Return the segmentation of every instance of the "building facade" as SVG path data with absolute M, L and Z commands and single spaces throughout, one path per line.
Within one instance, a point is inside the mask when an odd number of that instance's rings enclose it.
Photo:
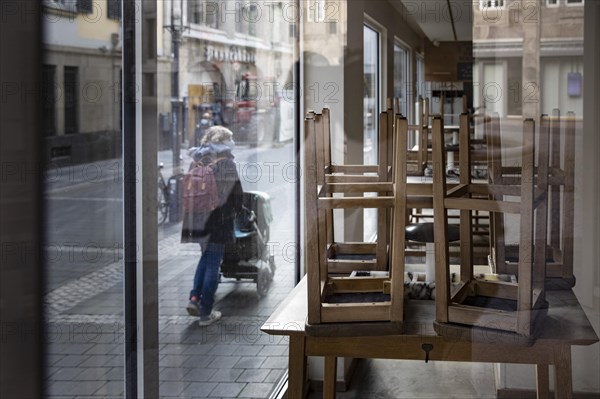
M 174 0 L 162 2 L 159 6 L 166 26 L 179 24 L 182 38 L 178 43 L 178 92 L 184 107 L 184 132 L 182 138 L 192 146 L 197 139 L 197 130 L 202 116 L 209 113 L 213 123 L 225 125 L 233 131 L 236 141 L 254 144 L 259 142 L 284 141 L 292 138 L 291 126 L 280 129 L 282 116 L 286 118 L 293 102 L 293 57 L 297 12 L 292 3 L 280 2 L 252 2 L 191 0 L 184 2 Z M 161 46 L 173 57 L 174 42 L 172 29 L 167 29 L 160 35 L 159 56 Z M 172 65 L 171 72 L 177 67 Z
M 474 2 L 473 23 L 474 80 L 476 84 L 474 88 L 475 107 L 485 108 L 486 112 L 497 112 L 502 116 L 515 116 L 536 117 L 541 113 L 550 113 L 555 107 L 564 112 L 572 111 L 579 115 L 583 113 L 583 70 L 584 0 L 496 0 Z
M 44 38 L 43 46 L 45 55 L 42 82 L 45 146 L 44 161 L 52 163 L 79 163 L 117 157 L 120 151 L 121 104 L 120 100 L 121 72 L 121 41 L 120 28 L 121 13 L 120 2 L 111 0 L 45 0 L 43 4 Z

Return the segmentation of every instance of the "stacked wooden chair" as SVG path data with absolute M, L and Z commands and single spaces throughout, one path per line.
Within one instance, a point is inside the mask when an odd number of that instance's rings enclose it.
M 414 125 L 409 125 L 409 132 L 416 132 L 417 150 L 409 149 L 407 152 L 407 174 L 411 176 L 423 176 L 428 163 L 429 123 L 429 98 L 424 99 L 419 96 L 419 112 L 417 113 L 416 124 Z
M 305 120 L 304 163 L 305 234 L 305 256 L 308 280 L 308 309 L 307 334 L 319 334 L 340 333 L 340 323 L 351 323 L 351 334 L 360 334 L 361 324 L 366 334 L 398 333 L 402 330 L 404 285 L 404 237 L 406 198 L 406 163 L 397 161 L 392 174 L 389 165 L 392 157 L 387 158 L 388 141 L 391 137 L 390 125 L 405 136 L 408 125 L 407 120 L 397 115 L 395 123 L 387 123 L 392 117 L 391 113 L 382 113 L 380 127 L 380 160 L 377 166 L 351 165 L 334 165 L 327 159 L 329 134 L 329 112 L 325 109 L 322 114 L 308 113 Z M 341 243 L 333 241 L 333 210 L 346 208 L 377 208 L 382 228 L 378 229 L 377 243 Z M 366 262 L 362 257 L 378 247 L 387 250 Z M 395 153 L 406 152 L 406 140 L 395 140 Z M 378 196 L 363 196 L 367 193 L 376 193 Z
M 325 183 L 336 184 L 340 187 L 350 186 L 360 183 L 392 182 L 392 175 L 393 147 L 392 127 L 379 123 L 383 128 L 379 130 L 379 161 L 377 165 L 341 165 L 332 163 L 331 147 L 330 112 L 329 108 L 323 108 L 321 115 L 311 111 L 307 113 L 306 122 L 315 128 L 315 164 L 317 171 L 316 184 L 322 187 Z M 326 226 L 327 242 L 330 243 L 329 253 L 330 271 L 343 273 L 360 268 L 364 270 L 387 270 L 391 229 L 390 214 L 383 209 L 378 214 L 376 242 L 350 243 L 338 243 L 334 241 L 334 220 L 332 211 L 326 213 Z M 327 197 L 333 197 L 333 193 L 327 193 Z M 388 116 L 381 116 L 387 120 Z
M 550 135 L 549 196 L 548 200 L 549 216 L 549 235 L 546 252 L 546 284 L 548 288 L 569 289 L 575 285 L 575 278 L 573 274 L 573 251 L 574 229 L 573 222 L 574 204 L 575 116 L 572 112 L 561 118 L 559 110 L 554 109 L 552 117 L 546 117 L 550 126 Z M 504 220 L 497 214 L 493 221 L 493 249 L 495 265 L 498 273 L 518 275 L 519 246 L 507 244 L 505 238 Z M 505 166 L 500 155 L 501 144 L 498 117 L 494 116 L 490 137 L 490 163 L 494 166 L 490 168 L 490 181 L 495 182 L 516 185 L 520 184 L 522 171 L 520 167 L 510 166 Z
M 446 185 L 443 123 L 441 118 L 435 117 L 433 121 L 434 213 L 436 252 L 436 331 L 442 335 L 455 334 L 457 330 L 465 328 L 483 328 L 489 331 L 511 332 L 527 340 L 534 336 L 536 324 L 546 310 L 544 278 L 546 271 L 546 248 L 548 183 L 549 121 L 547 117 L 542 117 L 539 136 L 537 173 L 534 173 L 536 146 L 534 121 L 530 119 L 524 121 L 520 185 L 502 184 L 494 180 L 489 184 L 476 184 L 471 182 L 468 116 L 464 113 L 460 118 L 460 184 L 449 190 Z M 473 270 L 472 235 L 472 211 L 518 214 L 520 237 L 518 272 L 518 282 L 508 281 L 501 278 L 477 278 Z M 449 264 L 447 230 L 449 209 L 460 210 L 460 243 L 461 247 L 460 266 L 460 283 L 452 284 L 449 277 Z M 520 197 L 515 201 L 508 201 L 506 197 Z M 486 195 L 488 199 L 480 199 L 480 195 Z

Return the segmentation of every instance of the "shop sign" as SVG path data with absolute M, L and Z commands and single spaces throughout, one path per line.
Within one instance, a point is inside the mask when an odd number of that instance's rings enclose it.
M 253 50 L 232 45 L 228 48 L 217 48 L 211 45 L 206 45 L 204 55 L 206 61 L 211 62 L 234 62 L 255 64 L 255 53 Z

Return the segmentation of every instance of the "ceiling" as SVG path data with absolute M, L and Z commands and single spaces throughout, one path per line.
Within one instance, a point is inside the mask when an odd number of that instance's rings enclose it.
M 461 0 L 390 0 L 390 2 L 402 15 L 406 15 L 410 22 L 418 25 L 431 42 L 438 41 L 438 42 L 459 40 L 457 41 L 472 41 L 472 2 Z M 452 22 L 456 31 L 456 39 L 453 31 Z

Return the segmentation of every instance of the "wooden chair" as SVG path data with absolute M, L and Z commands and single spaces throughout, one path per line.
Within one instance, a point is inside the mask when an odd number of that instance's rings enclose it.
M 568 113 L 566 117 L 561 118 L 559 109 L 554 109 L 552 117 L 545 117 L 549 121 L 551 138 L 550 143 L 549 192 L 548 204 L 549 214 L 549 235 L 546 252 L 546 278 L 547 287 L 569 289 L 575 285 L 575 278 L 573 274 L 573 251 L 574 229 L 573 223 L 574 207 L 574 197 L 575 117 L 574 113 Z M 495 215 L 493 226 L 493 239 L 495 258 L 495 263 L 498 273 L 518 275 L 518 267 L 519 245 L 506 245 L 505 240 L 504 221 L 500 215 Z M 520 167 L 514 167 L 504 166 L 499 155 L 501 146 L 498 118 L 496 116 L 492 125 L 491 144 L 491 162 L 495 165 L 491 169 L 490 180 L 504 184 L 513 185 L 520 184 L 522 171 Z
M 416 132 L 418 147 L 416 150 L 410 149 L 407 152 L 407 159 L 408 163 L 407 170 L 408 175 L 417 176 L 423 176 L 428 161 L 429 125 L 429 98 L 424 99 L 419 96 L 419 111 L 417 114 L 417 120 L 415 125 L 409 125 L 409 132 Z
M 549 126 L 548 118 L 542 118 L 539 142 L 539 161 L 536 180 L 534 179 L 535 123 L 532 119 L 524 120 L 521 162 L 522 167 L 521 182 L 520 186 L 495 184 L 474 184 L 468 171 L 470 167 L 468 117 L 464 113 L 460 118 L 460 184 L 447 191 L 444 169 L 443 124 L 441 118 L 437 117 L 433 119 L 434 213 L 436 252 L 436 331 L 443 336 L 448 334 L 459 325 L 513 332 L 524 337 L 532 337 L 540 315 L 544 314 L 546 308 L 544 284 L 545 272 L 545 249 L 547 218 Z M 471 233 L 471 212 L 475 210 L 519 215 L 520 242 L 518 271 L 519 277 L 516 283 L 497 278 L 492 281 L 476 278 L 473 271 Z M 447 214 L 448 209 L 460 209 L 461 248 L 460 271 L 460 283 L 452 286 L 449 276 L 449 264 L 447 230 L 448 219 Z M 506 201 L 503 196 L 519 196 L 519 201 Z M 486 195 L 491 199 L 472 198 L 473 194 Z
M 308 325 L 316 326 L 329 323 L 360 322 L 377 322 L 386 324 L 390 329 L 378 328 L 378 332 L 398 333 L 401 329 L 403 317 L 404 274 L 404 235 L 406 200 L 406 162 L 396 162 L 393 182 L 381 181 L 331 181 L 324 177 L 319 185 L 318 149 L 319 131 L 323 126 L 323 118 L 310 113 L 305 120 L 304 178 L 305 214 L 305 255 L 308 280 Z M 333 209 L 364 208 L 391 209 L 393 218 L 392 251 L 388 269 L 373 271 L 382 267 L 375 262 L 334 259 L 335 251 L 341 251 L 353 255 L 358 255 L 372 249 L 364 244 L 333 243 L 327 226 L 328 216 Z M 408 125 L 406 119 L 397 116 L 395 130 L 405 135 Z M 406 151 L 406 140 L 396 140 L 396 153 Z M 377 197 L 365 197 L 361 195 L 371 192 L 377 193 Z M 339 197 L 339 193 L 354 195 Z
M 349 184 L 387 182 L 391 182 L 393 166 L 393 145 L 387 145 L 393 142 L 393 132 L 390 114 L 390 123 L 387 122 L 389 113 L 383 113 L 380 117 L 379 142 L 379 161 L 377 165 L 337 165 L 332 162 L 331 151 L 330 110 L 325 107 L 320 115 L 312 111 L 307 113 L 307 123 L 314 124 L 317 177 L 317 184 L 321 186 L 326 183 L 339 184 Z M 334 242 L 334 224 L 333 211 L 327 212 L 326 216 L 327 242 L 331 244 L 330 252 L 333 271 L 344 273 L 348 271 L 350 267 L 356 268 L 360 263 L 363 270 L 387 270 L 391 232 L 391 215 L 384 209 L 378 212 L 377 233 L 377 242 L 369 242 L 346 244 L 339 244 Z M 326 193 L 330 198 L 333 193 Z M 347 259 L 354 258 L 354 262 Z

